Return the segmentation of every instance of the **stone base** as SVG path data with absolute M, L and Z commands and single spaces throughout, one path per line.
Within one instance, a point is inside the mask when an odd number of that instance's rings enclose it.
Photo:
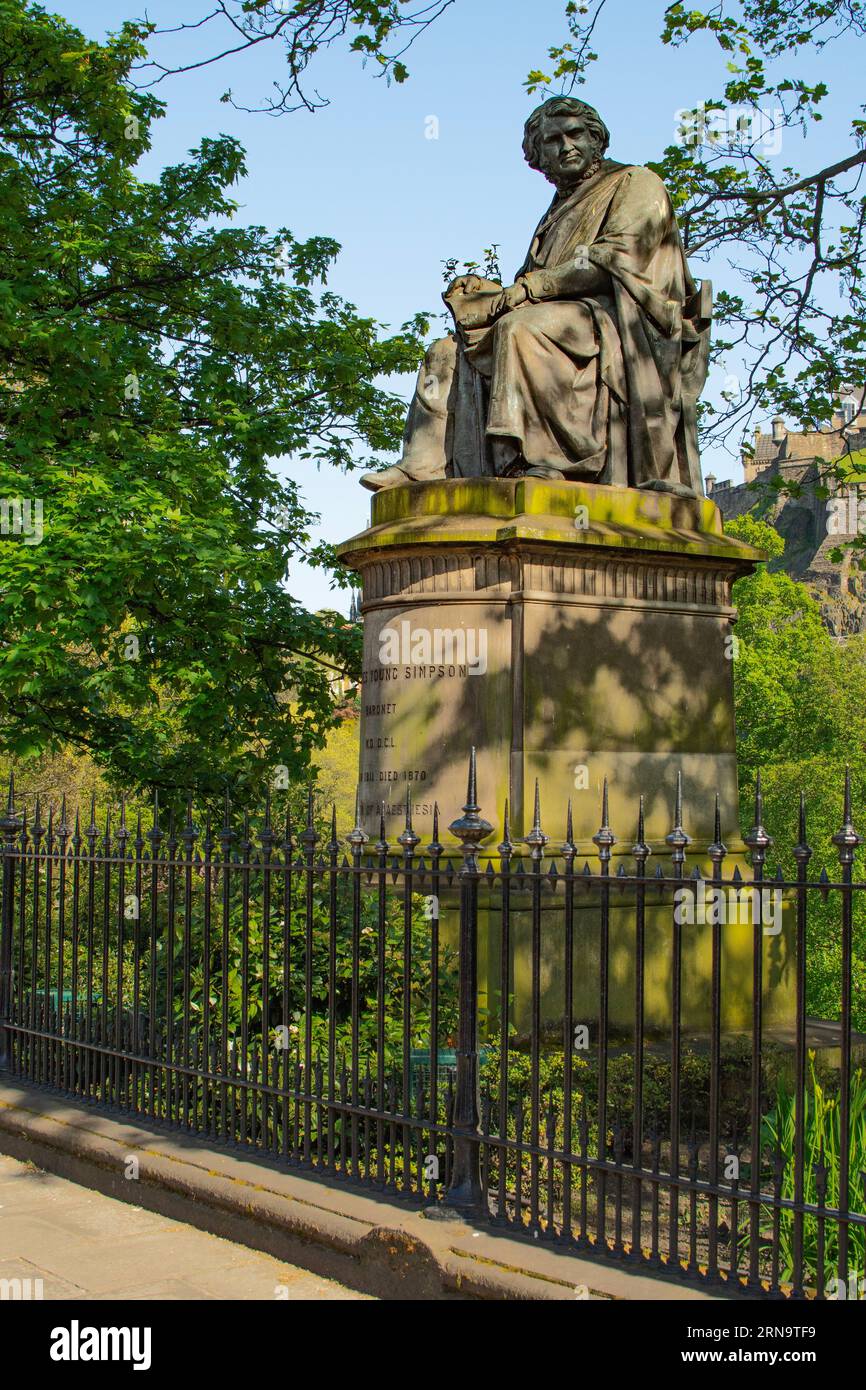
M 361 576 L 365 633 L 361 733 L 361 778 L 364 828 L 376 838 L 382 801 L 390 839 L 399 833 L 408 788 L 422 845 L 430 839 L 434 801 L 446 827 L 463 803 L 469 749 L 478 748 L 479 799 L 484 816 L 501 832 L 505 798 L 510 797 L 512 832 L 519 837 L 530 828 L 535 778 L 539 779 L 545 830 L 562 837 L 570 798 L 579 852 L 592 853 L 604 779 L 610 784 L 610 823 L 621 839 L 634 837 L 639 794 L 644 794 L 648 843 L 660 849 L 671 826 L 675 773 L 682 771 L 687 829 L 699 844 L 712 838 L 714 793 L 720 791 L 725 833 L 736 834 L 737 800 L 732 689 L 732 582 L 762 557 L 751 548 L 723 535 L 719 512 L 711 501 L 599 486 L 488 478 L 407 485 L 374 496 L 371 527 L 341 547 L 341 559 Z
M 684 828 L 691 837 L 686 868 L 710 875 L 716 791 L 720 797 L 722 836 L 730 850 L 724 874 L 749 873 L 739 832 L 732 672 L 733 582 L 763 556 L 725 534 L 713 502 L 638 490 L 529 479 L 478 478 L 409 485 L 374 495 L 371 527 L 341 547 L 341 559 L 362 577 L 364 632 L 360 773 L 363 828 L 375 843 L 384 803 L 387 839 L 394 845 L 403 825 L 408 790 L 422 855 L 431 839 L 434 805 L 440 805 L 439 839 L 450 849 L 458 846 L 446 829 L 464 802 L 470 748 L 478 754 L 478 802 L 494 830 L 483 851 L 496 857 L 508 797 L 513 841 L 531 829 L 536 778 L 540 789 L 542 824 L 555 854 L 565 837 L 568 802 L 572 803 L 577 865 L 599 869 L 593 836 L 600 827 L 603 784 L 609 782 L 609 824 L 617 838 L 610 869 L 633 873 L 639 799 L 643 794 L 650 877 L 658 864 L 672 872 L 666 836 L 673 827 L 676 777 L 682 773 Z M 664 898 L 647 895 L 646 1026 L 664 1028 L 669 1007 L 672 900 L 669 888 Z M 610 1023 L 626 1027 L 633 1016 L 634 913 L 632 896 L 613 892 L 611 914 Z M 724 1026 L 742 1029 L 749 1021 L 753 929 L 749 920 L 725 928 Z M 579 891 L 576 901 L 575 1000 L 579 1018 L 597 1011 L 599 897 Z M 698 1029 L 709 1015 L 710 928 L 683 930 L 683 1024 Z M 788 1017 L 791 978 L 788 913 L 781 935 L 765 938 L 765 972 L 773 1017 Z M 498 997 L 498 915 L 492 902 L 479 925 L 479 972 L 492 1017 Z M 543 1014 L 551 1022 L 562 1012 L 561 929 L 544 931 Z M 528 997 L 528 917 L 513 919 L 515 1008 Z M 547 903 L 561 925 L 559 893 Z M 443 933 L 455 909 L 443 900 Z

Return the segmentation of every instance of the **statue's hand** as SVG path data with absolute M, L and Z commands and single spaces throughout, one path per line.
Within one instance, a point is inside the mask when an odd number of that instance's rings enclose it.
M 528 291 L 526 285 L 521 279 L 514 284 L 505 288 L 491 303 L 490 310 L 490 320 L 494 321 L 506 313 L 518 307 L 528 300 Z
M 449 295 L 460 292 L 467 295 L 476 293 L 482 289 L 486 282 L 481 278 L 473 274 L 461 276 L 456 278 L 448 288 L 447 293 Z

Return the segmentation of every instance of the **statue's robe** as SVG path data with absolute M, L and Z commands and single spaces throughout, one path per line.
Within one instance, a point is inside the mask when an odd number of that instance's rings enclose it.
M 458 331 L 433 345 L 422 367 L 409 416 L 401 467 L 416 479 L 495 472 L 490 442 L 497 437 L 516 441 L 527 465 L 555 467 L 568 476 L 624 486 L 641 486 L 659 480 L 701 491 L 694 408 L 707 374 L 710 298 L 708 282 L 698 291 L 689 273 L 671 201 L 662 181 L 648 169 L 605 160 L 595 174 L 566 196 L 557 196 L 536 231 L 519 278 L 524 278 L 530 299 L 487 327 L 471 327 L 471 317 L 452 301 Z M 588 264 L 606 273 L 605 288 L 581 292 Z

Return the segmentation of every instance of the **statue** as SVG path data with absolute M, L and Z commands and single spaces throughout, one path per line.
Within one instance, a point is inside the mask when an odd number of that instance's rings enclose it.
M 697 288 L 688 268 L 670 197 L 660 179 L 651 170 L 606 159 L 610 133 L 594 108 L 575 98 L 551 98 L 529 115 L 524 134 L 524 157 L 557 188 L 553 202 L 537 227 L 525 263 L 509 287 L 472 275 L 457 278 L 444 296 L 455 320 L 455 331 L 433 344 L 426 354 L 408 416 L 402 457 L 398 465 L 363 475 L 362 484 L 374 491 L 408 482 L 477 475 L 526 476 L 663 490 L 686 496 L 703 495 L 697 445 L 696 404 L 707 375 L 711 290 L 708 280 Z

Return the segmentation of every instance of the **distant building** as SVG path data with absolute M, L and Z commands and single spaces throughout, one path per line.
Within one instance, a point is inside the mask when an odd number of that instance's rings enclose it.
M 718 482 L 711 473 L 705 478 L 706 489 L 726 520 L 754 510 L 755 515 L 771 523 L 786 540 L 785 555 L 777 564 L 794 578 L 812 586 L 821 604 L 824 618 L 831 631 L 839 637 L 866 630 L 866 576 L 848 556 L 838 563 L 829 559 L 832 549 L 866 530 L 866 491 L 842 490 L 821 475 L 821 466 L 845 455 L 866 449 L 866 412 L 862 388 L 845 387 L 840 394 L 838 410 L 826 430 L 790 432 L 780 416 L 772 420 L 770 434 L 757 427 L 751 449 L 742 452 L 744 483 Z M 756 480 L 766 482 L 775 477 L 801 488 L 800 496 L 788 496 L 748 486 Z M 816 495 L 816 485 L 822 481 L 832 489 L 830 498 Z

